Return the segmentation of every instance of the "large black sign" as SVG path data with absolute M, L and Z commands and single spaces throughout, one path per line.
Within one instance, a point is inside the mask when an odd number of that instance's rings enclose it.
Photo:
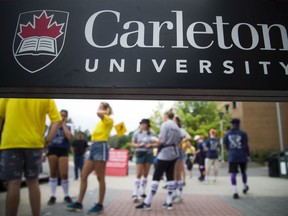
M 185 99 L 206 97 L 220 100 L 235 97 L 244 99 L 275 100 L 288 100 L 288 4 L 284 1 L 260 0 L 158 0 L 102 0 L 96 1 L 92 0 L 30 1 L 0 1 L 0 18 L 1 22 L 0 41 L 0 96 L 22 96 L 87 97 L 136 98 L 141 96 L 149 98 Z

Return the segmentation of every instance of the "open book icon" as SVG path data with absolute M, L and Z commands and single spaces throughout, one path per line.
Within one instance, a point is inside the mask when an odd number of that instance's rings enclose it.
M 57 55 L 57 51 L 56 46 L 57 46 L 56 41 L 56 39 L 49 37 L 42 36 L 40 37 L 36 36 L 34 37 L 30 37 L 22 40 L 16 53 L 17 56 L 26 55 L 50 55 L 55 56 Z

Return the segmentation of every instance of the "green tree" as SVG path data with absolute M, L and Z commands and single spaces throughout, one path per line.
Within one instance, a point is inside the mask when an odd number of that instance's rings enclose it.
M 190 101 L 178 101 L 173 104 L 173 108 L 175 112 L 180 118 L 182 122 L 182 127 L 193 137 L 198 134 L 207 137 L 210 129 L 213 128 L 217 130 L 217 137 L 220 138 L 220 119 L 219 112 L 221 111 L 218 106 L 217 102 Z M 153 111 L 153 113 L 150 118 L 151 124 L 152 129 L 158 134 L 160 129 L 160 126 L 163 121 L 163 115 L 165 111 L 163 103 L 159 103 L 157 107 Z M 225 130 L 230 124 L 231 115 L 224 114 L 223 119 L 223 129 Z
M 91 139 L 91 135 L 88 129 L 87 129 L 83 131 L 81 129 L 81 127 L 78 127 L 78 129 L 74 129 L 74 139 L 77 139 L 77 135 L 79 131 L 82 131 L 84 134 L 84 136 L 85 140 L 90 141 Z
M 151 127 L 157 135 L 158 133 L 159 135 L 160 125 L 162 124 L 163 120 L 163 116 L 164 110 L 163 112 L 164 105 L 163 103 L 159 103 L 155 109 L 154 111 L 153 109 L 153 114 L 150 118 L 150 123 Z
M 180 118 L 182 122 L 182 126 L 193 138 L 196 134 L 203 135 L 207 137 L 210 129 L 213 128 L 218 131 L 217 137 L 220 137 L 220 118 L 219 114 L 220 110 L 216 102 L 210 102 L 188 101 L 178 101 L 173 106 L 177 114 Z M 229 115 L 223 115 L 223 127 L 224 129 L 228 127 L 231 116 Z
M 109 145 L 113 148 L 118 149 L 126 148 L 127 150 L 127 146 L 128 146 L 130 145 L 126 143 L 131 143 L 131 141 L 133 133 L 131 132 L 130 131 L 129 135 L 124 135 L 120 137 L 117 137 L 117 135 L 110 136 L 108 140 Z

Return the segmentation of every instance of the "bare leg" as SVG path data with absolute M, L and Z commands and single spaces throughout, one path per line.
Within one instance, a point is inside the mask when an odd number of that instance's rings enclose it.
M 139 179 L 141 178 L 144 168 L 144 164 L 136 164 L 136 178 Z
M 98 204 L 99 204 L 103 205 L 106 189 L 105 176 L 106 166 L 106 162 L 104 161 L 96 161 L 96 165 L 95 167 L 97 175 L 97 177 L 99 184 L 99 197 Z
M 150 170 L 151 164 L 149 163 L 145 163 L 144 166 L 143 175 L 146 179 L 148 175 Z
M 47 157 L 49 158 L 48 159 L 50 171 L 50 176 L 51 178 L 55 178 L 57 177 L 58 169 L 58 157 L 55 155 L 51 155 Z
M 183 182 L 185 185 L 186 179 L 186 171 L 185 166 L 185 162 L 186 161 L 182 162 L 182 176 Z
M 81 173 L 80 190 L 79 195 L 77 201 L 78 203 L 82 203 L 84 197 L 86 192 L 87 186 L 88 182 L 87 184 L 88 177 L 90 174 L 94 169 L 94 161 L 90 160 L 86 160 Z
M 49 157 L 48 155 L 48 160 L 49 164 L 50 174 L 49 183 L 50 187 L 51 197 L 56 197 L 57 184 L 57 180 L 58 168 L 58 157 L 55 155 L 50 155 Z
M 69 158 L 67 157 L 60 157 L 58 161 L 58 167 L 59 165 L 58 171 L 59 169 L 59 175 L 61 178 L 61 184 L 63 189 L 64 195 L 65 197 L 69 197 L 69 188 L 68 171 L 68 166 Z
M 68 166 L 69 158 L 67 157 L 61 157 L 58 159 L 59 173 L 59 174 L 62 180 L 67 180 L 68 178 Z
M 26 179 L 27 187 L 28 185 L 29 195 L 29 199 L 31 207 L 32 213 L 33 216 L 40 216 L 41 202 L 41 197 L 39 185 L 39 181 L 37 177 L 36 179 Z
M 142 174 L 143 178 L 142 176 L 141 185 L 142 189 L 141 193 L 142 195 L 146 194 L 146 189 L 148 181 L 147 177 L 149 173 L 151 165 L 150 163 L 146 163 L 145 162 L 144 167 Z
M 174 180 L 176 181 L 181 180 L 181 175 L 182 161 L 178 160 L 177 160 L 175 164 L 174 171 Z
M 8 187 L 6 197 L 6 216 L 17 216 L 18 209 L 20 200 L 20 192 L 21 180 L 12 180 L 8 181 Z

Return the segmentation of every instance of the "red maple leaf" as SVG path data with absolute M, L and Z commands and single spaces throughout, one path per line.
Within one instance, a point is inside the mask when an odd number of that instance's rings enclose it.
M 58 24 L 55 22 L 51 24 L 51 22 L 53 15 L 52 15 L 48 17 L 46 13 L 46 11 L 43 11 L 41 15 L 39 17 L 35 16 L 34 17 L 34 22 L 32 25 L 30 22 L 26 25 L 20 25 L 20 29 L 19 36 L 23 39 L 34 36 L 40 36 L 38 37 L 44 36 L 54 38 L 60 37 L 59 36 L 64 33 L 61 31 L 64 25 L 64 23 L 60 24 Z

